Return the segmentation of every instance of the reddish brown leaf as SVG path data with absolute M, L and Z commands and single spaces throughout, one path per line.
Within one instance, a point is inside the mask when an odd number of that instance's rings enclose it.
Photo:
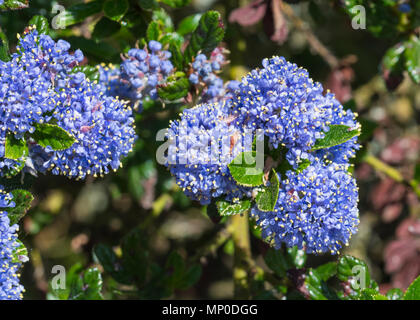
M 253 25 L 259 22 L 263 18 L 266 13 L 267 7 L 267 1 L 261 0 L 254 0 L 249 4 L 243 7 L 241 7 L 232 11 L 229 17 L 229 23 L 237 23 L 244 27 Z

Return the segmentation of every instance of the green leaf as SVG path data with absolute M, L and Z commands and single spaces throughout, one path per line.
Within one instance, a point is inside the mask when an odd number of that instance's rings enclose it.
M 305 279 L 305 285 L 310 296 L 312 300 L 328 300 L 328 299 L 325 294 L 323 288 L 325 288 L 325 283 L 317 272 L 317 271 L 311 268 L 308 272 L 308 273 Z
M 282 278 L 286 276 L 286 272 L 293 267 L 292 265 L 281 251 L 282 250 L 276 250 L 272 248 L 270 248 L 264 257 L 264 260 L 267 266 L 277 275 Z
M 157 22 L 160 23 L 163 29 L 162 31 L 166 33 L 167 32 L 172 32 L 174 31 L 172 19 L 171 18 L 166 11 L 162 8 L 161 9 L 153 11 L 152 20 Z
M 420 84 L 420 41 L 419 39 L 415 37 L 406 42 L 405 45 L 406 49 L 404 53 L 405 57 L 405 67 L 411 78 L 416 84 Z
M 31 134 L 31 136 L 40 146 L 44 147 L 50 146 L 54 150 L 64 150 L 70 148 L 76 140 L 73 136 L 66 131 L 60 127 L 52 124 L 43 123 L 41 124 L 36 124 L 34 133 Z
M 202 14 L 195 14 L 186 17 L 180 22 L 177 29 L 177 33 L 183 36 L 193 32 L 197 27 L 201 18 Z
M 84 73 L 87 79 L 88 79 L 92 82 L 97 81 L 99 81 L 99 70 L 95 67 L 87 65 L 83 65 L 85 66 L 78 66 L 74 67 L 71 71 L 71 74 L 74 74 L 80 72 Z
M 29 0 L 5 0 L 3 4 L 1 5 L 0 6 L 0 10 L 12 10 L 21 9 L 29 7 Z
M 131 231 L 128 235 L 124 237 L 121 248 L 123 253 L 122 256 L 122 263 L 124 268 L 129 274 L 133 276 L 134 280 L 139 287 L 145 282 L 150 260 L 149 255 L 147 248 L 147 238 L 143 230 L 134 229 L 136 230 Z
M 187 270 L 184 274 L 179 284 L 178 288 L 184 290 L 185 290 L 193 286 L 201 277 L 202 273 L 202 269 L 200 265 L 196 264 L 194 265 L 193 265 L 189 268 Z
M 68 300 L 103 300 L 103 297 L 101 293 L 103 283 L 101 274 L 97 268 L 90 268 L 84 272 L 83 277 L 75 277 L 71 285 L 69 296 Z
M 5 148 L 5 153 L 4 157 L 8 159 L 18 160 L 19 159 L 29 154 L 28 147 L 26 142 L 24 138 L 18 139 L 15 138 L 13 134 L 9 133 L 6 137 Z
M 102 17 L 96 24 L 92 33 L 92 37 L 96 39 L 101 39 L 109 37 L 116 33 L 120 30 L 121 26 L 118 22 L 109 19 L 105 17 Z
M 128 10 L 129 9 L 129 5 L 128 0 L 107 0 L 103 5 L 103 9 L 105 16 L 106 16 L 112 20 L 119 21 L 123 18 L 125 14 Z
M 132 278 L 130 274 L 124 269 L 121 262 L 111 248 L 107 246 L 102 244 L 97 244 L 93 250 L 94 256 L 96 260 L 100 262 L 106 272 L 110 274 L 115 280 L 122 284 L 130 285 L 132 282 Z
M 137 1 L 140 7 L 145 10 L 150 10 L 154 9 L 158 7 L 156 0 L 139 0 Z
M 24 216 L 30 208 L 31 204 L 34 199 L 33 195 L 28 191 L 26 190 L 21 189 L 17 189 L 12 191 L 11 192 L 13 196 L 13 200 L 15 203 L 15 207 L 11 208 L 8 208 L 7 210 L 11 225 L 17 224 Z
M 7 169 L 2 168 L 2 174 L 4 178 L 10 179 L 15 176 L 20 172 L 22 171 L 22 170 L 25 166 L 25 161 L 19 161 L 14 160 L 18 163 L 15 166 Z
M 349 281 L 353 290 L 359 292 L 365 288 L 371 286 L 371 280 L 369 271 L 366 263 L 354 257 L 349 255 L 345 255 L 340 258 L 337 267 L 337 275 L 338 279 L 344 282 Z
M 181 51 L 179 46 L 175 44 L 171 43 L 169 47 L 169 51 L 171 52 L 171 61 L 176 69 L 178 70 L 182 70 L 183 68 L 183 63 L 184 57 Z
M 190 5 L 191 0 L 159 0 L 163 3 L 173 8 L 180 8 L 188 5 L 189 3 Z
M 364 118 L 359 119 L 359 121 L 361 125 L 361 133 L 358 139 L 361 142 L 367 141 L 373 134 L 378 125 L 377 123 L 371 120 Z
M 217 46 L 223 39 L 224 35 L 224 30 L 221 18 L 219 13 L 215 11 L 209 11 L 204 14 L 200 18 L 198 26 L 193 33 L 191 37 L 190 42 L 185 51 L 185 61 L 188 63 L 192 61 L 199 51 L 201 51 L 206 54 L 214 50 Z
M 49 24 L 47 19 L 43 16 L 37 15 L 38 16 L 33 16 L 31 20 L 29 21 L 29 25 L 31 26 L 35 25 L 37 32 L 43 34 L 49 34 Z
M 304 250 L 300 249 L 296 246 L 292 246 L 294 247 L 287 248 L 287 253 L 286 257 L 292 267 L 299 268 L 303 268 L 305 264 L 307 256 Z
M 362 290 L 358 297 L 359 300 L 388 300 L 388 298 L 386 296 L 379 294 L 379 292 L 374 289 L 370 288 L 365 288 L 367 289 Z
M 160 40 L 161 44 L 164 46 L 167 44 L 171 45 L 175 45 L 179 47 L 183 44 L 184 40 L 184 39 L 182 36 L 175 32 L 169 32 L 171 33 L 166 33 Z
M 174 77 L 168 79 L 166 83 L 158 87 L 158 93 L 159 97 L 167 101 L 175 101 L 184 97 L 188 94 L 189 86 L 190 88 L 189 80 L 184 76 L 173 79 Z
M 337 271 L 337 263 L 335 262 L 328 262 L 330 263 L 326 263 L 316 268 L 315 270 L 319 276 L 321 280 L 326 281 L 335 275 Z
M 414 175 L 414 179 L 419 185 L 420 183 L 420 163 L 417 163 L 415 167 Z
M 11 60 L 11 58 L 9 50 L 9 44 L 8 39 L 5 33 L 0 29 L 0 60 L 7 62 Z
M 220 216 L 231 216 L 237 214 L 241 214 L 247 211 L 251 208 L 251 201 L 247 200 L 241 200 L 236 203 L 231 203 L 227 201 L 226 201 L 221 200 L 216 202 L 216 205 Z
M 387 50 L 382 60 L 382 68 L 389 70 L 392 72 L 401 72 L 402 70 L 404 58 L 405 45 L 402 43 L 400 43 L 396 45 Z
M 80 48 L 84 53 L 89 54 L 97 58 L 101 61 L 106 60 L 111 60 L 118 56 L 119 56 L 119 51 L 112 46 L 103 41 L 96 42 L 96 41 L 82 37 L 70 36 L 66 40 L 71 43 L 72 47 L 76 48 Z
M 266 212 L 273 211 L 277 202 L 279 192 L 279 188 L 280 184 L 279 178 L 274 168 L 269 182 L 269 186 L 263 188 L 258 193 L 256 197 L 256 202 L 259 210 Z
M 360 131 L 356 129 L 352 130 L 350 127 L 343 125 L 330 125 L 329 128 L 330 130 L 327 132 L 325 132 L 324 138 L 317 140 L 311 150 L 316 150 L 333 147 L 334 146 L 340 145 L 359 135 Z
M 389 300 L 402 300 L 404 295 L 404 293 L 400 290 L 402 289 L 397 288 L 393 288 L 388 291 L 386 295 Z
M 415 280 L 413 281 L 407 289 L 404 295 L 404 300 L 420 300 L 420 276 Z
M 147 38 L 148 42 L 149 41 L 153 40 L 158 41 L 161 35 L 161 32 L 159 23 L 155 21 L 152 21 L 149 25 L 146 32 Z
M 263 180 L 264 173 L 262 168 L 257 168 L 256 159 L 255 161 L 257 155 L 255 151 L 241 152 L 228 166 L 229 169 L 232 176 L 239 185 L 250 187 L 254 187 L 262 185 L 264 181 Z
M 95 0 L 97 1 L 92 1 L 85 3 L 79 3 L 70 7 L 56 16 L 57 22 L 61 28 L 65 28 L 72 25 L 79 23 L 83 21 L 88 17 L 95 14 L 101 12 L 103 5 L 103 0 Z
M 14 250 L 12 256 L 12 262 L 15 263 L 23 263 L 27 261 L 28 261 L 28 251 L 25 245 L 18 239 L 17 240 L 18 245 Z

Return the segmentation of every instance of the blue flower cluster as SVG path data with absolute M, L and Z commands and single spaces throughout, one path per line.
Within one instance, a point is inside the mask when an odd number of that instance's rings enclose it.
M 225 58 L 226 50 L 222 48 L 218 47 L 211 52 L 209 60 L 203 53 L 198 54 L 194 59 L 191 65 L 191 71 L 189 76 L 189 80 L 197 89 L 201 89 L 200 102 L 205 103 L 211 103 L 229 99 L 234 91 L 238 89 L 239 83 L 238 81 L 230 81 L 225 84 L 223 80 L 218 75 L 221 71 L 222 67 L 228 63 Z
M 347 170 L 349 165 L 335 164 L 327 165 L 321 162 L 315 162 L 301 172 L 287 171 L 287 179 L 282 181 L 275 210 L 271 212 L 262 212 L 256 206 L 252 209 L 251 216 L 255 218 L 257 223 L 262 229 L 262 236 L 273 244 L 274 248 L 281 248 L 281 243 L 285 243 L 289 246 L 297 246 L 300 250 L 305 246 L 307 253 L 317 253 L 330 252 L 336 255 L 343 244 L 348 245 L 351 235 L 356 232 L 359 223 L 357 206 L 358 190 L 355 180 Z
M 243 197 L 244 193 L 250 193 L 249 189 L 238 186 L 232 177 L 227 166 L 240 152 L 247 151 L 252 148 L 252 140 L 244 141 L 242 133 L 238 128 L 233 125 L 232 120 L 227 115 L 227 105 L 223 103 L 203 104 L 193 108 L 184 110 L 179 120 L 171 122 L 167 135 L 170 142 L 167 160 L 165 164 L 176 178 L 177 183 L 188 197 L 194 200 L 198 200 L 202 204 L 209 204 L 213 198 L 222 197 L 232 201 Z
M 7 212 L 2 210 L 13 206 L 14 208 L 15 204 L 12 200 L 11 194 L 5 192 L 2 186 L 0 186 L 0 300 L 18 300 L 22 299 L 22 294 L 24 290 L 23 286 L 19 284 L 19 276 L 20 278 L 19 270 L 21 266 L 21 262 L 14 257 L 15 253 L 19 246 L 17 239 L 18 224 L 10 226 L 10 221 Z
M 358 193 L 356 183 L 348 172 L 349 162 L 359 147 L 356 137 L 340 145 L 315 151 L 311 150 L 317 140 L 324 138 L 331 125 L 345 125 L 353 129 L 361 129 L 353 112 L 344 109 L 331 92 L 324 95 L 322 84 L 313 82 L 307 71 L 281 57 L 263 60 L 263 68 L 254 70 L 242 79 L 240 83 L 235 85 L 234 94 L 225 101 L 221 100 L 217 103 L 205 104 L 183 112 L 180 120 L 171 123 L 168 137 L 177 141 L 173 150 L 169 149 L 168 165 L 178 184 L 189 197 L 207 205 L 213 198 L 222 197 L 234 201 L 250 194 L 249 188 L 242 188 L 232 179 L 227 164 L 241 151 L 250 151 L 236 137 L 252 137 L 249 132 L 254 133 L 262 129 L 271 149 L 279 149 L 279 154 L 286 150 L 284 161 L 288 162 L 292 168 L 279 177 L 281 186 L 274 212 L 262 212 L 255 206 L 251 212 L 263 230 L 263 235 L 278 249 L 283 242 L 288 246 L 306 247 L 307 252 L 318 253 L 329 251 L 333 254 L 337 253 L 342 244 L 348 244 L 351 235 L 356 232 L 358 223 Z M 231 143 L 217 156 L 224 160 L 214 165 L 206 165 L 207 158 L 197 154 L 197 149 L 205 149 L 204 154 L 211 154 L 211 138 L 217 142 L 230 139 Z M 205 59 L 199 55 L 193 63 L 201 76 L 208 76 L 211 71 Z M 185 163 L 176 162 L 174 166 L 169 163 L 187 155 L 191 159 L 198 159 L 197 163 Z M 300 164 L 309 163 L 303 171 Z M 190 81 L 196 80 L 192 73 Z
M 133 107 L 139 112 L 143 111 L 143 99 L 158 100 L 157 86 L 164 83 L 168 76 L 173 72 L 174 68 L 170 61 L 171 53 L 162 49 L 162 43 L 152 40 L 142 49 L 134 48 L 129 50 L 122 63 L 119 69 L 115 66 L 109 67 L 99 66 L 101 84 L 105 87 L 106 92 L 112 96 L 118 96 L 131 101 Z
M 73 72 L 74 67 L 78 66 L 84 58 L 80 50 L 70 53 L 70 44 L 63 40 L 54 41 L 48 36 L 39 33 L 31 26 L 21 38 L 11 61 L 0 63 L 0 102 L 1 106 L 0 133 L 0 141 L 3 142 L 0 148 L 0 166 L 8 168 L 19 165 L 14 161 L 4 159 L 4 142 L 7 134 L 13 134 L 16 139 L 22 138 L 25 133 L 34 133 L 36 123 L 54 123 L 72 135 L 76 141 L 70 148 L 63 150 L 53 150 L 49 147 L 41 148 L 34 140 L 29 140 L 29 156 L 34 168 L 42 173 L 51 168 L 52 174 L 61 174 L 77 178 L 83 178 L 87 175 L 102 175 L 108 173 L 109 168 L 116 169 L 121 165 L 120 159 L 130 152 L 135 141 L 134 122 L 131 108 L 124 102 L 105 94 L 102 86 L 92 82 L 81 72 Z
M 251 212 L 263 230 L 263 235 L 278 248 L 283 242 L 288 246 L 306 247 L 309 253 L 320 253 L 329 251 L 333 254 L 337 253 L 342 244 L 348 244 L 351 235 L 357 231 L 358 219 L 358 195 L 356 183 L 348 172 L 349 162 L 359 147 L 356 137 L 340 145 L 312 152 L 311 148 L 317 140 L 323 138 L 331 125 L 345 125 L 353 129 L 361 129 L 350 109 L 346 111 L 330 92 L 324 95 L 322 85 L 313 81 L 306 71 L 280 57 L 263 60 L 263 68 L 254 70 L 247 76 L 242 79 L 238 95 L 234 97 L 232 104 L 233 113 L 237 125 L 253 130 L 263 129 L 271 147 L 276 149 L 280 147 L 287 149 L 285 160 L 295 169 L 285 172 L 286 179 L 282 181 L 276 206 L 274 212 L 261 212 L 256 206 Z M 299 174 L 297 169 L 304 160 L 309 161 L 310 165 Z

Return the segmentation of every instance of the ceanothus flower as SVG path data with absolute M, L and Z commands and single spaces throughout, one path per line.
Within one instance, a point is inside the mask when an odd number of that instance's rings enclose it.
M 351 235 L 356 233 L 359 222 L 357 205 L 358 201 L 358 190 L 355 180 L 348 171 L 348 165 L 338 164 L 332 164 L 326 165 L 321 162 L 315 162 L 299 173 L 292 171 L 286 173 L 287 179 L 281 182 L 277 203 L 274 212 L 264 212 L 255 207 L 251 210 L 251 215 L 262 229 L 262 236 L 273 244 L 275 248 L 280 248 L 283 242 L 288 247 L 296 246 L 301 249 L 305 247 L 308 253 L 319 253 L 330 252 L 337 255 L 342 245 L 348 245 Z
M 218 47 L 211 52 L 209 60 L 204 53 L 199 53 L 193 60 L 191 64 L 191 71 L 189 75 L 189 79 L 190 83 L 197 87 L 202 89 L 200 96 L 200 103 L 213 103 L 227 100 L 231 98 L 233 92 L 239 88 L 239 81 L 230 81 L 226 83 L 217 75 L 221 72 L 222 67 L 228 63 L 225 56 L 227 52 L 224 48 Z
M 15 251 L 18 249 L 19 245 L 17 238 L 17 232 L 19 228 L 17 224 L 10 226 L 10 220 L 7 212 L 2 210 L 15 206 L 15 204 L 12 200 L 12 195 L 4 191 L 4 187 L 0 186 L 0 300 L 18 300 L 22 299 L 24 290 L 23 286 L 19 282 L 19 276 L 20 278 L 19 270 L 21 266 L 21 262 L 16 262 L 14 256 Z
M 252 146 L 252 136 L 244 134 L 240 129 L 233 125 L 232 118 L 229 117 L 225 103 L 203 104 L 183 111 L 180 119 L 171 122 L 167 135 L 169 142 L 168 155 L 165 164 L 176 179 L 177 183 L 187 196 L 194 200 L 198 200 L 202 204 L 209 204 L 213 198 L 223 197 L 227 200 L 235 200 L 243 197 L 244 194 L 249 194 L 249 189 L 237 185 L 229 172 L 228 165 L 240 152 L 249 151 Z
M 355 127 L 356 123 L 351 112 L 346 113 L 332 94 L 323 95 L 323 86 L 319 83 L 314 83 L 306 70 L 286 61 L 283 57 L 274 57 L 270 59 L 263 59 L 263 69 L 255 69 L 243 78 L 233 99 L 233 115 L 238 126 L 243 126 L 251 130 L 262 129 L 267 137 L 271 146 L 275 148 L 281 146 L 287 149 L 287 158 L 290 163 L 295 166 L 303 159 L 308 159 L 312 156 L 309 153 L 316 140 L 323 138 L 325 132 L 329 130 L 329 125 L 344 122 Z M 348 157 L 355 152 L 349 149 L 356 148 L 356 144 L 348 144 L 346 153 Z
M 121 159 L 131 151 L 135 138 L 132 111 L 126 103 L 105 94 L 102 86 L 89 81 L 82 72 L 73 72 L 73 68 L 83 60 L 83 54 L 79 49 L 70 55 L 70 44 L 63 40 L 54 41 L 49 36 L 40 34 L 32 27 L 26 30 L 17 47 L 17 51 L 10 62 L 3 65 L 4 74 L 15 68 L 21 73 L 15 75 L 23 78 L 15 81 L 4 76 L 3 94 L 7 95 L 6 105 L 2 110 L 7 121 L 1 128 L 4 132 L 13 132 L 18 139 L 24 132 L 32 132 L 34 123 L 54 123 L 72 135 L 77 140 L 70 148 L 63 150 L 53 150 L 49 147 L 42 148 L 29 138 L 30 160 L 34 167 L 41 172 L 51 169 L 53 174 L 61 174 L 76 178 L 83 178 L 87 175 L 101 176 L 108 173 L 110 168 L 116 170 L 121 164 Z M 2 161 L 2 166 L 11 165 Z M 14 99 L 9 98 L 11 94 L 15 94 Z M 20 125 L 13 127 L 14 122 Z
M 101 176 L 109 172 L 109 168 L 116 170 L 121 166 L 121 159 L 131 152 L 136 138 L 134 127 L 134 120 L 132 116 L 132 109 L 124 102 L 112 97 L 107 96 L 102 92 L 101 87 L 84 79 L 84 73 L 82 77 L 72 77 L 65 88 L 61 89 L 57 102 L 57 106 L 53 113 L 52 117 L 56 120 L 56 124 L 75 137 L 76 141 L 69 149 L 59 150 L 32 148 L 30 153 L 40 171 L 50 170 L 54 174 L 61 174 L 73 178 L 83 179 L 86 175 Z
M 120 98 L 129 97 L 131 93 L 130 90 L 130 86 L 125 82 L 121 81 L 121 72 L 120 67 L 110 64 L 108 65 L 102 64 L 97 67 L 99 71 L 99 85 L 101 86 L 104 93 L 109 96 Z
M 169 51 L 163 50 L 160 42 L 152 40 L 142 49 L 134 48 L 130 49 L 125 57 L 124 57 L 120 67 L 120 80 L 123 84 L 124 91 L 119 94 L 121 97 L 132 101 L 133 107 L 138 109 L 138 113 L 142 111 L 143 99 L 158 100 L 157 86 L 164 83 L 168 76 L 173 72 L 174 68 L 170 60 L 171 54 Z M 127 94 L 125 86 L 128 86 L 128 94 Z

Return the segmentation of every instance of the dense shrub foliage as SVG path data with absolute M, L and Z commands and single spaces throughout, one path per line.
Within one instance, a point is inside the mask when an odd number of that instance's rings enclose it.
M 195 298 L 379 300 L 420 299 L 419 221 L 420 175 L 419 156 L 420 140 L 412 134 L 403 144 L 406 132 L 417 132 L 419 95 L 415 93 L 420 80 L 420 6 L 417 1 L 316 1 L 256 0 L 239 7 L 239 1 L 215 1 L 213 9 L 202 1 L 176 0 L 122 0 L 64 1 L 61 7 L 42 0 L 25 1 L 5 0 L 0 5 L 0 300 L 45 297 L 52 299 L 154 299 L 188 297 Z M 385 263 L 375 263 L 385 234 L 372 212 L 381 212 L 383 223 L 398 222 L 396 237 L 385 249 Z M 396 100 L 405 111 L 384 110 L 379 102 Z M 377 43 L 377 49 L 365 50 L 363 41 Z M 344 37 L 354 37 L 357 45 L 343 44 Z M 330 16 L 337 30 L 329 29 L 325 18 Z M 381 182 L 374 181 L 372 168 L 381 175 Z M 391 136 L 396 145 L 386 146 Z M 335 54 L 349 54 L 356 53 L 338 59 Z M 55 274 L 64 268 L 64 277 Z

